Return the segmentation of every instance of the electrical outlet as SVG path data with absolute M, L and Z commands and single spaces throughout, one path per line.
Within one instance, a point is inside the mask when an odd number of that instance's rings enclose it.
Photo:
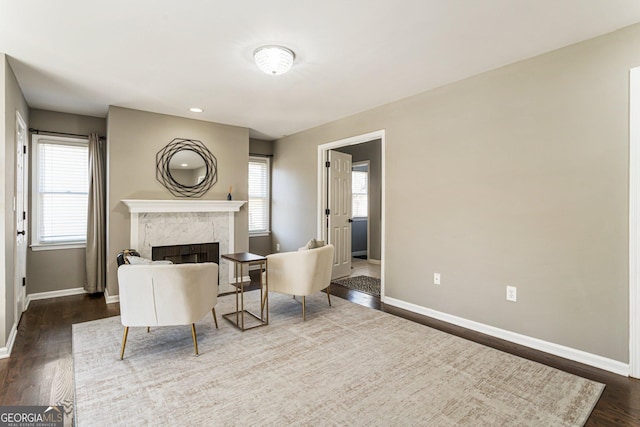
M 517 288 L 512 286 L 507 286 L 506 289 L 506 297 L 507 301 L 517 302 Z
M 434 283 L 435 285 L 439 285 L 441 284 L 441 280 L 440 273 L 434 273 Z
M 276 251 L 279 252 L 280 250 L 280 244 L 278 243 L 276 243 Z

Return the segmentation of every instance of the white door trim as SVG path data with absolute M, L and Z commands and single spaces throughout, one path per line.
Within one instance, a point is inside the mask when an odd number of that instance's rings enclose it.
M 13 210 L 15 215 L 13 240 L 14 248 L 14 322 L 17 327 L 23 312 L 26 308 L 26 290 L 23 285 L 22 278 L 26 276 L 26 263 L 28 240 L 28 232 L 23 236 L 24 242 L 21 250 L 18 245 L 16 235 L 18 231 L 17 222 L 18 216 L 23 214 L 17 208 L 20 204 L 17 199 L 18 197 L 18 182 L 21 181 L 23 185 L 22 200 L 22 210 L 28 213 L 28 181 L 29 163 L 27 155 L 22 153 L 23 147 L 19 145 L 20 139 L 20 131 L 23 130 L 22 143 L 26 149 L 28 142 L 27 126 L 20 112 L 16 110 L 15 130 L 14 131 L 16 156 L 14 160 L 16 162 L 15 177 L 14 203 Z M 24 156 L 22 160 L 22 180 L 18 179 L 18 170 L 17 163 L 20 156 Z M 24 271 L 21 271 L 18 261 L 20 255 L 19 250 L 25 251 L 23 253 Z M 28 217 L 23 221 L 23 231 L 28 231 Z
M 639 237 L 640 229 L 640 107 L 640 67 L 630 69 L 630 115 L 629 119 L 630 129 L 629 154 L 630 158 L 629 165 L 629 366 L 630 376 L 640 379 L 640 241 Z
M 385 174 L 385 129 L 322 144 L 318 146 L 317 165 L 317 236 L 324 241 L 326 238 L 326 233 L 324 209 L 327 201 L 327 193 L 326 189 L 327 173 L 325 166 L 327 158 L 327 152 L 332 149 L 368 142 L 378 139 L 381 139 L 381 301 L 385 303 L 385 244 L 386 240 L 385 235 L 386 208 L 385 199 L 385 189 L 386 185 Z

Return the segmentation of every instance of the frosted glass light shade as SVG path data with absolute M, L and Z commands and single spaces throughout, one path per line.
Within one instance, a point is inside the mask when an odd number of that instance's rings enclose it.
M 254 57 L 255 62 L 259 69 L 268 74 L 273 75 L 278 75 L 286 73 L 291 67 L 295 56 L 291 50 L 280 46 L 264 46 L 255 50 Z

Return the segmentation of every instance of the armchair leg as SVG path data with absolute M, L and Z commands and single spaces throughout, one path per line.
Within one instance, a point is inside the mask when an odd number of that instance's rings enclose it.
M 329 306 L 331 306 L 330 293 L 329 288 L 331 287 L 329 286 L 325 289 L 327 294 Z
M 192 323 L 192 335 L 194 346 L 195 351 L 195 355 L 196 355 L 200 354 L 198 352 L 197 339 L 195 325 L 196 324 Z
M 216 329 L 218 329 L 218 325 L 215 309 L 215 307 L 213 307 L 212 310 L 212 315 L 215 323 Z
M 303 321 L 307 320 L 306 319 L 306 311 L 305 296 L 302 296 L 302 307 Z
M 120 360 L 124 360 L 123 359 L 128 333 L 129 327 L 125 327 L 124 332 L 122 343 L 121 347 Z
M 150 327 L 147 327 L 147 333 L 151 332 L 150 331 Z

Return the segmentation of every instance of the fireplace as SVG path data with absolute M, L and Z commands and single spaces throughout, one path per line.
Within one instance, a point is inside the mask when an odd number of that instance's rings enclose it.
M 229 268 L 229 263 L 217 261 L 219 254 L 235 253 L 235 214 L 247 202 L 243 201 L 213 200 L 122 200 L 130 212 L 130 242 L 129 247 L 136 249 L 142 257 L 157 259 L 153 253 L 152 248 L 173 245 L 189 247 L 203 245 L 207 242 L 218 242 L 218 253 L 213 262 L 218 262 L 219 266 L 219 275 L 220 293 L 229 292 L 235 289 L 232 285 L 235 281 L 233 268 Z M 184 255 L 187 262 L 195 262 L 195 254 L 188 254 L 178 253 L 169 256 L 178 256 L 181 263 Z M 202 256 L 198 255 L 198 262 L 202 262 Z M 197 249 L 195 253 L 202 254 Z
M 152 260 L 169 260 L 176 264 L 187 263 L 194 263 L 213 262 L 219 265 L 219 243 L 215 242 L 214 243 L 192 244 L 179 245 L 157 246 L 152 246 Z

